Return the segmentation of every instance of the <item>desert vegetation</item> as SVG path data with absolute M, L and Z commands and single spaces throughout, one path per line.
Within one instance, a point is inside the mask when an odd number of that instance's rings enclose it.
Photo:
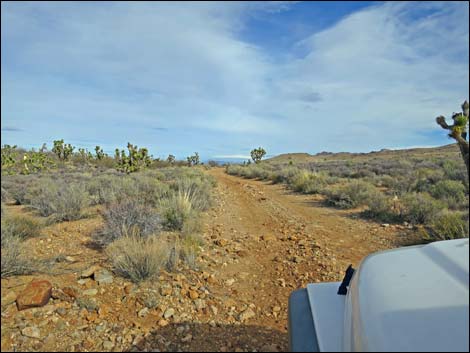
M 427 239 L 438 240 L 468 237 L 468 181 L 465 166 L 455 155 L 434 155 L 429 158 L 424 158 L 416 154 L 407 158 L 397 153 L 391 156 L 386 154 L 363 156 L 347 156 L 343 158 L 324 158 L 317 156 L 314 162 L 300 163 L 290 160 L 266 161 L 250 165 L 230 165 L 226 167 L 226 173 L 252 179 L 266 180 L 275 183 L 283 183 L 293 191 L 306 194 L 318 194 L 326 205 L 342 209 L 357 209 L 362 217 L 388 223 L 408 223 L 419 227 Z
M 200 214 L 211 206 L 211 192 L 214 182 L 202 170 L 179 165 L 173 156 L 166 162 L 152 160 L 147 149 L 128 144 L 128 154 L 123 150 L 116 149 L 115 158 L 111 158 L 97 145 L 94 155 L 83 148 L 74 153 L 75 148 L 61 140 L 55 140 L 53 149 L 49 153 L 45 145 L 38 151 L 27 151 L 6 145 L 2 147 L 2 255 L 2 277 L 26 273 L 34 270 L 24 253 L 24 240 L 39 234 L 42 226 L 56 223 L 75 221 L 85 218 L 99 216 L 103 225 L 94 232 L 94 239 L 109 256 L 111 267 L 119 274 L 136 281 L 148 279 L 156 275 L 161 267 L 176 269 L 180 260 L 195 268 L 201 239 L 198 234 L 201 230 Z M 11 215 L 4 211 L 4 202 L 23 206 L 26 215 Z M 200 164 L 197 152 L 189 165 L 194 166 Z M 152 166 L 153 162 L 159 162 L 158 169 Z M 178 249 L 176 259 L 174 249 Z

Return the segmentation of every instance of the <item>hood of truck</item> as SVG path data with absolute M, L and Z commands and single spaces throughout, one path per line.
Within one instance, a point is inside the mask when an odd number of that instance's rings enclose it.
M 342 342 L 344 351 L 469 351 L 469 239 L 434 242 L 424 246 L 415 246 L 376 253 L 365 258 L 354 275 L 344 305 L 344 324 Z

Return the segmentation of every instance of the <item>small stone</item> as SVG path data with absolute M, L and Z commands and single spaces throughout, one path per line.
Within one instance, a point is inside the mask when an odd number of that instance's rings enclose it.
M 84 279 L 80 279 L 76 282 L 79 283 L 77 284 L 84 285 L 91 281 L 91 279 L 89 278 L 82 278 Z
M 172 308 L 168 308 L 164 313 L 163 317 L 166 319 L 168 319 L 174 315 L 175 313 L 174 309 Z
M 274 306 L 273 308 L 273 312 L 280 312 L 281 310 L 282 309 L 278 306 Z
M 19 295 L 16 299 L 17 307 L 19 311 L 22 310 L 35 307 L 40 307 L 45 305 L 48 303 L 52 293 L 52 286 L 50 282 L 45 280 L 34 280 L 27 285 L 27 286 Z
M 99 291 L 95 288 L 93 288 L 91 289 L 85 290 L 81 293 L 84 295 L 91 296 L 95 296 L 98 292 Z
M 276 240 L 276 237 L 271 234 L 264 234 L 266 235 L 262 235 L 261 238 L 262 240 L 267 241 L 272 241 Z
M 72 263 L 76 262 L 76 259 L 74 257 L 70 256 L 66 256 L 65 259 L 65 261 Z
M 65 308 L 61 307 L 60 307 L 56 309 L 57 315 L 58 313 L 61 317 L 62 316 L 66 315 L 67 311 Z
M 148 315 L 149 311 L 150 310 L 146 307 L 142 309 L 138 312 L 138 316 L 140 317 L 144 317 Z
M 11 291 L 2 296 L 1 301 L 1 305 L 2 307 L 13 303 L 16 301 L 17 296 L 15 292 Z
M 164 319 L 160 319 L 162 320 L 159 320 L 158 325 L 162 327 L 164 327 L 168 325 L 170 323 L 166 320 Z
M 126 294 L 130 294 L 134 288 L 134 285 L 130 284 L 129 284 L 124 287 L 124 291 Z
M 193 300 L 197 299 L 199 296 L 198 292 L 193 290 L 190 290 L 188 293 L 190 298 Z
M 229 279 L 225 281 L 225 284 L 228 286 L 232 286 L 234 284 L 235 280 L 236 279 L 231 278 L 233 279 Z
M 214 243 L 219 246 L 224 247 L 227 245 L 228 245 L 228 241 L 225 239 L 221 238 L 221 239 L 216 240 Z
M 248 308 L 239 315 L 239 321 L 241 321 L 242 322 L 254 317 L 255 317 L 256 314 L 255 313 L 252 309 Z
M 203 309 L 207 306 L 205 301 L 201 299 L 196 299 L 194 302 L 195 306 L 198 311 Z
M 385 223 L 380 225 L 383 226 L 381 227 L 387 228 L 391 225 L 390 224 Z
M 276 345 L 272 344 L 269 344 L 262 346 L 260 351 L 263 352 L 278 352 L 279 350 Z
M 21 331 L 22 335 L 27 337 L 34 338 L 38 338 L 38 340 L 41 336 L 40 331 L 37 327 L 31 326 L 33 327 L 27 327 L 22 330 Z
M 100 269 L 94 272 L 94 280 L 98 282 L 99 285 L 113 283 L 113 278 L 112 273 L 105 269 Z
M 181 342 L 186 343 L 186 342 L 190 342 L 192 340 L 192 336 L 193 335 L 190 334 L 186 335 L 183 339 L 182 337 Z
M 101 268 L 98 266 L 94 265 L 85 270 L 81 273 L 80 277 L 83 278 L 91 277 L 95 272 L 96 271 L 97 271 Z
M 167 296 L 171 295 L 172 292 L 172 288 L 169 286 L 165 286 L 160 288 L 160 292 L 162 296 Z
M 114 343 L 110 341 L 104 341 L 103 343 L 103 347 L 104 349 L 109 351 L 109 350 L 113 349 L 114 345 Z
M 105 330 L 106 329 L 106 325 L 104 324 L 100 324 L 96 326 L 95 329 L 96 332 L 101 332 Z

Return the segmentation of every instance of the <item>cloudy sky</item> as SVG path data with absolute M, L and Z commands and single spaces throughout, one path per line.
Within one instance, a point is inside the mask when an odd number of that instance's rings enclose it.
M 1 142 L 31 148 L 61 137 L 78 147 L 93 148 L 97 143 L 112 153 L 115 147 L 123 147 L 129 142 L 149 148 L 154 157 L 166 157 L 170 152 L 181 159 L 197 150 L 203 159 L 248 156 L 252 148 L 262 146 L 272 155 L 288 152 L 350 151 L 354 152 L 413 146 L 432 146 L 450 143 L 433 119 L 439 115 L 451 115 L 469 95 L 469 6 L 467 2 L 413 2 L 407 3 L 359 2 L 169 3 L 135 2 L 3 2 L 1 8 Z

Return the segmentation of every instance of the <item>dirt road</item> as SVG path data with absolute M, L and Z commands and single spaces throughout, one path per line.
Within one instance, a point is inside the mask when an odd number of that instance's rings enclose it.
M 247 320 L 246 324 L 277 331 L 265 349 L 287 350 L 287 310 L 288 296 L 293 290 L 303 287 L 308 283 L 326 281 L 341 281 L 345 269 L 351 263 L 356 266 L 363 257 L 372 252 L 397 246 L 401 239 L 406 239 L 406 234 L 404 230 L 359 219 L 355 211 L 344 211 L 322 206 L 319 197 L 291 193 L 284 186 L 227 175 L 222 167 L 208 171 L 217 181 L 217 207 L 209 216 L 206 234 L 212 242 L 219 246 L 219 252 L 210 256 L 233 256 L 233 263 L 224 262 L 217 270 L 217 278 L 222 279 L 214 289 L 217 295 L 233 300 L 239 306 L 244 304 L 251 307 L 254 317 Z M 257 344 L 251 347 L 249 340 L 254 336 L 250 335 L 245 341 L 240 336 L 238 345 L 244 348 L 259 348 Z

